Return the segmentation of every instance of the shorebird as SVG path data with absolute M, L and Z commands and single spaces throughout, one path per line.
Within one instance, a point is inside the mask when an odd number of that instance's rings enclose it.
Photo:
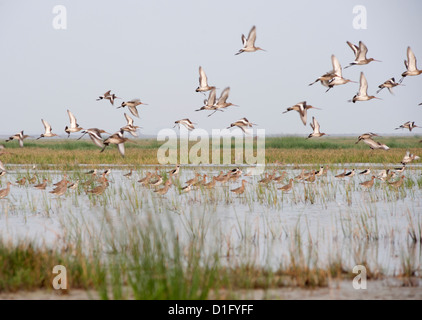
M 346 177 L 353 177 L 355 174 L 355 169 L 352 169 L 352 170 L 346 173 L 345 176 Z
M 2 199 L 6 197 L 7 197 L 10 192 L 10 185 L 12 185 L 12 183 L 11 182 L 7 182 L 6 188 L 0 190 L 0 199 Z
M 400 84 L 406 76 L 416 76 L 422 73 L 422 70 L 418 70 L 417 67 L 417 63 L 416 58 L 413 52 L 409 46 L 407 49 L 407 62 L 405 59 L 404 62 L 405 66 L 407 69 L 408 70 L 402 73 L 402 77 L 399 82 Z
M 347 172 L 347 170 L 345 167 L 343 172 L 344 173 L 342 173 L 335 175 L 335 178 L 341 178 L 341 179 L 345 177 Z
M 42 183 L 35 185 L 34 188 L 36 188 L 40 190 L 45 190 L 47 185 L 47 181 L 49 180 L 45 179 L 44 179 Z
M 316 181 L 316 175 L 314 170 L 309 176 L 304 179 L 304 181 L 310 182 L 312 183 Z
M 182 193 L 187 193 L 191 191 L 191 189 L 192 185 L 188 184 L 188 185 L 183 187 L 181 190 Z
M 73 183 L 71 183 L 68 187 L 68 189 L 74 190 L 78 188 L 79 183 L 79 179 L 78 179 Z
M 58 182 L 53 184 L 54 186 L 59 187 L 63 185 L 67 185 L 69 181 L 67 179 L 67 174 L 64 174 L 63 179 Z
M 243 194 L 245 190 L 245 185 L 247 182 L 246 180 L 242 180 L 242 185 L 240 187 L 233 189 L 230 190 L 230 191 L 239 195 Z
M 274 177 L 273 181 L 277 183 L 281 183 L 284 179 L 287 173 L 284 171 L 283 171 L 280 176 Z
M 22 131 L 8 138 L 5 142 L 8 142 L 12 140 L 17 140 L 19 141 L 19 145 L 22 149 L 24 147 L 24 143 L 23 140 L 28 137 L 30 136 L 28 135 L 24 135 L 24 131 L 22 129 Z
M 212 88 L 209 94 L 208 99 L 205 99 L 204 102 L 204 106 L 199 109 L 198 109 L 194 111 L 211 110 L 212 112 L 213 108 L 213 107 L 216 101 L 216 89 L 214 88 Z
M 282 190 L 283 192 L 287 192 L 291 190 L 293 186 L 293 180 L 294 179 L 290 178 L 289 183 L 279 188 L 278 189 L 278 190 Z
M 189 185 L 193 185 L 196 184 L 200 175 L 197 171 L 195 174 L 195 177 L 185 182 L 185 184 Z
M 123 175 L 124 176 L 127 178 L 130 178 L 132 175 L 133 169 L 130 169 L 130 172 Z
M 328 82 L 334 78 L 334 77 L 339 76 L 341 77 L 341 74 L 337 74 L 336 71 L 338 72 L 339 69 L 337 68 L 336 70 L 336 67 L 340 64 L 337 64 L 338 60 L 337 59 L 333 54 L 331 57 L 331 58 L 333 69 L 325 73 L 325 74 L 318 78 L 313 82 L 308 85 L 310 86 L 314 84 L 319 81 L 320 81 L 322 85 L 327 86 L 328 86 Z M 340 71 L 341 73 L 341 69 L 340 67 Z
M 77 124 L 77 121 L 75 117 L 70 111 L 71 110 L 67 110 L 68 115 L 70 120 L 70 127 L 66 126 L 65 128 L 65 132 L 69 135 L 67 136 L 70 137 L 70 133 L 77 132 L 78 132 L 84 129 Z
M 405 170 L 406 166 L 404 163 L 401 168 L 397 168 L 393 169 L 395 170 L 395 172 L 399 173 L 403 173 Z
M 372 138 L 374 136 L 378 136 L 377 134 L 370 132 L 366 133 L 365 133 L 359 136 L 357 141 L 354 143 L 356 144 L 360 142 L 360 141 L 365 139 Z
M 16 180 L 16 183 L 22 186 L 23 185 L 25 185 L 26 181 L 26 177 L 24 177 L 18 180 Z
M 355 103 L 357 101 L 367 101 L 373 99 L 377 99 L 381 100 L 383 99 L 373 96 L 368 96 L 367 92 L 368 86 L 368 84 L 363 72 L 361 72 L 360 77 L 360 85 L 358 93 L 350 100 L 347 101 Z
M 154 186 L 152 187 L 157 187 L 163 183 L 163 179 L 161 175 L 157 174 L 155 174 L 156 179 L 155 180 L 151 180 L 149 181 L 149 185 Z
M 274 177 L 275 176 L 269 176 L 267 172 L 266 171 L 265 175 L 266 176 L 257 182 L 261 185 L 266 185 L 270 182 L 271 182 Z
M 142 104 L 144 105 L 148 105 L 148 104 L 141 102 L 140 99 L 134 99 L 126 102 L 122 102 L 121 106 L 117 107 L 118 108 L 122 108 L 126 106 L 127 106 L 130 112 L 135 116 L 139 118 L 139 114 L 137 108 L 137 106 Z
M 178 175 L 180 169 L 180 165 L 176 165 L 176 168 L 172 169 L 174 170 L 169 171 L 170 176 L 174 176 Z
M 399 85 L 403 85 L 395 82 L 395 78 L 393 77 L 391 78 L 387 80 L 382 84 L 377 87 L 381 88 L 377 90 L 376 93 L 378 94 L 382 89 L 386 88 L 388 89 L 390 93 L 394 95 L 392 88 L 393 88 Z
M 97 99 L 96 100 L 98 101 L 104 99 L 105 99 L 109 100 L 112 105 L 114 105 L 114 100 L 117 99 L 122 99 L 118 97 L 113 93 L 114 94 L 109 93 L 112 91 L 110 90 L 109 90 Z
M 369 146 L 372 150 L 377 149 L 389 150 L 390 148 L 386 145 L 374 140 L 371 138 L 362 138 L 363 142 Z
M 196 89 L 196 92 L 204 92 L 215 89 L 215 86 L 209 86 L 207 81 L 207 77 L 202 67 L 200 65 L 199 70 L 199 85 Z
M 7 171 L 2 161 L 0 161 L 0 176 L 1 176 L 5 175 Z
M 124 131 L 122 130 L 120 130 L 104 140 L 103 141 L 104 146 L 100 153 L 104 151 L 106 147 L 110 145 L 111 144 L 116 144 L 118 148 L 120 154 L 124 157 L 125 153 L 124 143 L 128 141 L 129 139 L 124 137 Z
M 318 176 L 323 176 L 325 173 L 326 169 L 322 166 L 320 166 L 319 170 L 315 171 L 315 175 Z
M 207 116 L 209 117 L 215 113 L 217 111 L 225 111 L 221 109 L 224 109 L 230 106 L 234 106 L 238 107 L 238 105 L 233 104 L 227 101 L 229 95 L 230 89 L 230 87 L 226 87 L 222 92 L 218 100 L 212 107 L 213 112 Z
M 374 184 L 374 181 L 376 177 L 373 174 L 371 178 L 371 179 L 367 181 L 361 182 L 360 185 L 365 188 L 367 189 L 371 188 Z
M 186 119 L 183 119 L 175 121 L 175 128 L 178 125 L 180 129 L 180 125 L 182 125 L 188 129 L 190 131 L 195 129 L 194 124 L 196 123 L 191 122 L 188 118 L 184 118 Z
M 376 177 L 379 179 L 384 181 L 389 175 L 390 169 L 384 169 L 380 171 Z
M 236 121 L 237 122 L 231 123 L 231 124 L 227 129 L 234 127 L 239 127 L 245 134 L 246 132 L 245 127 L 247 128 L 257 124 L 252 123 L 245 117 L 241 119 Z
M 327 92 L 332 88 L 335 86 L 342 85 L 350 82 L 355 83 L 357 83 L 356 82 L 349 79 L 346 79 L 342 77 L 342 69 L 340 64 L 337 58 L 333 55 L 332 56 L 332 60 L 334 75 L 330 80 L 325 80 L 327 81 L 321 80 L 321 84 L 328 87 L 329 88 L 325 91 Z M 328 81 L 328 83 L 325 82 Z
M 222 179 L 224 175 L 223 171 L 220 171 L 219 175 L 215 176 L 216 181 L 221 182 Z
M 97 175 L 97 169 L 92 169 L 94 170 L 91 170 L 87 172 L 84 173 L 86 174 L 92 174 L 93 176 Z
M 407 122 L 402 125 L 401 125 L 397 128 L 395 128 L 395 130 L 400 129 L 409 129 L 407 130 L 412 131 L 413 128 L 420 127 L 416 125 L 414 121 L 410 122 L 412 121 L 407 121 Z
M 76 140 L 80 140 L 84 135 L 88 133 L 89 136 L 95 145 L 102 148 L 104 147 L 102 135 L 101 137 L 101 134 L 104 133 L 110 134 L 104 130 L 96 128 L 91 128 L 83 131 L 82 132 L 83 134 Z
M 210 182 L 206 183 L 202 186 L 204 186 L 204 188 L 209 189 L 211 189 L 215 187 L 216 183 L 217 182 L 216 177 L 212 177 L 212 180 Z
M 320 126 L 316 119 L 313 116 L 312 118 L 312 123 L 310 123 L 310 125 L 313 130 L 313 132 L 306 138 L 308 139 L 314 137 L 320 137 L 324 135 L 326 135 L 326 133 L 321 133 L 320 130 Z
M 107 169 L 106 170 L 105 169 L 103 173 L 106 177 L 107 176 L 111 173 L 111 169 Z
M 371 172 L 372 171 L 368 168 L 364 170 L 360 172 L 359 171 L 359 175 L 369 175 Z
M 121 128 L 121 130 L 128 132 L 133 136 L 136 137 L 138 136 L 137 131 L 138 128 L 140 128 L 139 126 L 135 126 L 134 124 L 134 120 L 130 116 L 125 113 L 124 112 L 125 119 L 126 117 L 127 125 Z
M 355 60 L 347 66 L 344 68 L 347 68 L 354 65 L 365 65 L 373 61 L 382 62 L 373 58 L 366 58 L 366 53 L 367 55 L 368 50 L 364 43 L 361 41 L 359 41 L 359 46 L 357 46 L 347 41 L 347 43 L 353 51 L 355 55 Z
M 301 173 L 298 175 L 293 178 L 297 180 L 302 180 L 305 176 L 305 169 L 302 169 Z
M 306 101 L 301 101 L 303 102 L 300 102 L 291 107 L 287 108 L 286 111 L 283 112 L 283 114 L 288 112 L 291 111 L 296 111 L 298 112 L 303 123 L 306 127 L 307 119 L 307 110 L 312 108 L 320 110 L 322 110 L 311 105 L 307 105 Z
M 172 182 L 170 179 L 166 181 L 163 188 L 158 189 L 154 190 L 154 192 L 160 195 L 163 195 L 167 193 L 172 183 Z
M 414 154 L 411 154 L 410 151 L 407 151 L 401 162 L 401 164 L 405 165 L 409 163 L 410 163 L 415 160 L 419 160 L 420 158 L 420 157 Z
M 238 55 L 244 52 L 254 52 L 260 50 L 265 51 L 265 50 L 259 47 L 255 47 L 256 33 L 256 28 L 257 27 L 253 26 L 249 33 L 248 38 L 245 37 L 243 33 L 241 39 L 243 44 L 243 48 L 238 51 L 235 55 Z
M 108 186 L 108 182 L 104 182 L 97 186 L 91 189 L 86 191 L 87 195 L 89 193 L 96 195 L 100 195 L 105 191 Z
M 203 187 L 206 183 L 207 174 L 204 174 L 202 180 L 199 180 L 194 183 L 192 183 L 192 186 L 197 187 Z
M 404 182 L 405 176 L 403 175 L 397 180 L 392 182 L 388 182 L 389 185 L 393 187 L 398 188 L 402 186 L 403 184 L 403 180 Z
M 60 196 L 64 194 L 67 190 L 67 183 L 56 187 L 54 190 L 50 191 L 48 192 L 57 196 Z
M 47 121 L 46 121 L 42 119 L 41 120 L 45 128 L 45 133 L 40 135 L 41 136 L 36 139 L 37 140 L 44 137 L 50 137 L 57 136 L 57 134 L 53 133 L 52 132 L 52 128 Z
M 151 172 L 147 172 L 145 177 L 137 181 L 142 185 L 144 186 L 148 185 L 153 174 Z

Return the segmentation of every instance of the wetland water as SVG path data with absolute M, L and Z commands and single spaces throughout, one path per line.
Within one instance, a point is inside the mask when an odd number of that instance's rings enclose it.
M 331 165 L 326 176 L 318 177 L 314 183 L 295 181 L 291 191 L 283 193 L 278 188 L 288 183 L 288 179 L 299 175 L 302 168 L 316 170 L 317 166 L 303 166 L 299 168 L 288 166 L 267 166 L 266 172 L 277 170 L 277 176 L 284 170 L 286 175 L 282 183 L 271 182 L 265 187 L 257 182 L 265 176 L 241 176 L 237 181 L 224 184 L 217 182 L 216 187 L 210 190 L 199 188 L 180 195 L 180 187 L 197 173 L 207 174 L 206 182 L 222 170 L 226 172 L 234 167 L 192 166 L 181 167 L 179 177 L 174 180 L 174 184 L 164 196 L 157 195 L 152 187 L 144 187 L 137 181 L 145 176 L 147 171 L 155 171 L 155 166 L 138 167 L 128 179 L 124 175 L 130 168 L 112 168 L 108 178 L 110 185 L 102 195 L 86 195 L 82 183 L 92 177 L 84 172 L 88 170 L 86 166 L 74 171 L 36 170 L 23 166 L 11 166 L 7 174 L 1 178 L 2 189 L 8 181 L 14 182 L 24 176 L 31 178 L 35 173 L 41 183 L 44 177 L 50 181 L 46 190 L 37 190 L 28 182 L 23 186 L 12 185 L 9 197 L 0 200 L 0 233 L 3 240 L 15 242 L 25 240 L 36 244 L 51 246 L 81 241 L 86 248 L 95 245 L 104 256 L 125 246 L 129 228 L 147 228 L 153 219 L 163 226 L 163 237 L 172 230 L 180 240 L 204 239 L 206 244 L 203 256 L 217 251 L 222 261 L 230 265 L 251 262 L 258 265 L 276 268 L 291 261 L 292 257 L 300 257 L 314 261 L 317 266 L 324 267 L 330 262 L 340 260 L 351 269 L 358 264 L 363 264 L 373 271 L 379 270 L 388 275 L 395 275 L 401 273 L 405 261 L 420 275 L 421 258 L 422 192 L 422 167 L 418 165 L 409 165 L 404 172 L 394 177 L 392 181 L 405 174 L 404 186 L 397 189 L 378 179 L 370 190 L 364 190 L 359 183 L 368 180 L 370 176 L 356 175 L 350 178 L 339 179 L 334 176 L 343 171 L 343 167 Z M 62 179 L 65 172 L 71 182 L 80 181 L 78 189 L 68 191 L 60 197 L 51 194 L 52 184 Z M 345 168 L 356 168 L 358 172 L 368 167 L 376 174 L 383 169 L 384 165 L 364 164 L 346 164 Z M 245 193 L 239 196 L 229 191 L 240 186 L 242 178 L 247 181 Z M 162 166 L 157 169 L 163 176 L 174 166 Z M 102 172 L 104 168 L 98 166 L 98 173 Z

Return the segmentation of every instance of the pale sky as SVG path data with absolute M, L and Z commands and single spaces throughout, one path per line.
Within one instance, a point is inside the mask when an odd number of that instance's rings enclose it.
M 160 129 L 173 127 L 175 120 L 188 118 L 205 130 L 224 128 L 244 116 L 268 134 L 296 134 L 306 136 L 311 132 L 309 122 L 314 115 L 321 125 L 321 131 L 330 134 L 359 134 L 369 131 L 386 134 L 407 133 L 393 129 L 410 120 L 422 125 L 422 76 L 404 78 L 404 86 L 394 88 L 395 96 L 385 89 L 376 96 L 384 99 L 353 103 L 346 102 L 356 94 L 359 85 L 351 83 L 336 87 L 325 94 L 326 88 L 318 83 L 309 87 L 310 83 L 331 68 L 331 54 L 336 54 L 343 68 L 355 59 L 346 41 L 357 44 L 361 39 L 369 49 L 368 56 L 382 61 L 349 68 L 343 71 L 344 78 L 359 81 L 360 71 L 364 72 L 369 84 L 368 94 L 374 96 L 379 84 L 393 76 L 398 81 L 405 70 L 406 48 L 411 45 L 422 69 L 422 43 L 420 33 L 422 29 L 422 1 L 412 1 L 206 1 L 93 1 L 71 0 L 51 1 L 0 1 L 0 88 L 2 111 L 0 119 L 0 134 L 7 135 L 24 130 L 35 137 L 43 132 L 41 117 L 51 124 L 55 133 L 64 134 L 64 127 L 69 124 L 66 109 L 73 111 L 81 127 L 99 127 L 113 133 L 125 124 L 123 113 L 128 109 L 115 109 L 124 101 L 139 98 L 149 106 L 138 106 L 141 119 L 135 118 L 135 123 L 143 128 L 140 133 L 155 135 Z M 204 94 L 194 92 L 198 84 L 198 69 L 200 65 L 204 68 L 210 84 L 217 87 L 217 97 L 226 86 L 231 86 L 229 102 L 239 105 L 207 117 L 208 111 L 194 112 L 203 105 Z M 254 24 L 257 29 L 256 45 L 268 51 L 233 55 L 242 47 L 241 34 L 247 35 Z M 303 100 L 323 110 L 309 110 L 306 128 L 296 112 L 281 114 L 285 109 Z M 53 29 L 53 8 L 57 5 L 66 6 L 67 30 Z M 367 11 L 367 30 L 356 30 L 353 26 L 355 5 L 364 5 Z M 107 101 L 96 101 L 97 97 L 110 89 L 124 100 L 117 100 L 114 107 Z M 411 134 L 422 133 L 422 129 L 415 129 Z

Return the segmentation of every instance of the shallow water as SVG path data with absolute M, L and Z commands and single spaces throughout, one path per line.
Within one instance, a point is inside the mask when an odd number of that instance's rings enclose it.
M 229 264 L 240 263 L 246 259 L 260 265 L 276 267 L 282 264 L 288 264 L 292 256 L 299 255 L 318 260 L 318 266 L 340 258 L 351 268 L 357 264 L 365 264 L 373 270 L 381 269 L 388 274 L 400 273 L 403 259 L 409 258 L 416 269 L 421 266 L 421 242 L 412 243 L 408 230 L 418 230 L 422 225 L 422 169 L 420 165 L 409 166 L 404 173 L 406 180 L 405 186 L 397 190 L 378 180 L 370 191 L 364 191 L 358 183 L 370 179 L 359 175 L 341 180 L 333 177 L 343 169 L 333 165 L 325 178 L 320 176 L 315 183 L 295 182 L 291 192 L 283 194 L 278 188 L 300 173 L 301 169 L 291 165 L 267 167 L 269 171 L 274 169 L 287 172 L 285 181 L 281 184 L 271 183 L 267 186 L 259 186 L 258 181 L 264 176 L 245 176 L 224 186 L 218 183 L 215 189 L 209 190 L 198 189 L 181 195 L 178 186 L 173 186 L 165 196 L 157 196 L 152 189 L 142 186 L 136 181 L 145 176 L 146 171 L 154 171 L 156 166 L 141 166 L 129 179 L 123 176 L 129 168 L 112 168 L 109 178 L 110 186 L 102 196 L 87 196 L 80 183 L 78 190 L 68 190 L 64 196 L 57 197 L 49 193 L 52 188 L 51 183 L 62 179 L 64 172 L 56 170 L 35 170 L 28 166 L 11 166 L 7 175 L 1 178 L 2 187 L 8 181 L 12 182 L 24 176 L 31 177 L 35 173 L 41 181 L 44 176 L 51 181 L 45 192 L 29 186 L 12 186 L 8 198 L 0 200 L 0 233 L 3 238 L 14 242 L 24 240 L 50 246 L 65 241 L 75 241 L 80 237 L 88 247 L 93 243 L 100 243 L 104 254 L 111 250 L 111 243 L 125 244 L 125 231 L 134 224 L 140 228 L 147 227 L 146 220 L 151 214 L 165 226 L 173 225 L 181 241 L 204 236 L 210 253 L 217 249 L 222 260 Z M 183 186 L 185 181 L 193 177 L 197 171 L 210 177 L 229 167 L 201 166 L 184 166 L 174 184 Z M 66 172 L 72 182 L 79 178 L 83 182 L 91 177 L 83 172 L 89 169 L 81 165 L 81 171 Z M 346 167 L 361 169 L 369 167 L 376 173 L 387 166 L 370 164 L 351 164 Z M 242 178 L 248 181 L 245 193 L 239 197 L 229 191 L 239 186 Z M 169 171 L 172 166 L 158 167 L 162 173 Z M 317 166 L 300 166 L 308 170 Z

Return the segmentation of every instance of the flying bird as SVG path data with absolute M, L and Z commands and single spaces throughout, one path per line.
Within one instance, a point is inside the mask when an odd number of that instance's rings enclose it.
M 400 129 L 409 129 L 407 130 L 412 131 L 413 128 L 420 127 L 416 125 L 414 121 L 410 122 L 412 121 L 407 121 L 407 122 L 402 125 L 401 125 L 397 128 L 395 128 L 395 130 Z
M 149 105 L 140 101 L 140 99 L 133 99 L 133 100 L 125 102 L 122 103 L 121 106 L 117 107 L 118 108 L 122 108 L 126 106 L 128 107 L 130 112 L 135 116 L 139 118 L 139 114 L 137 108 L 136 108 L 137 106 L 142 104 L 145 105 Z
M 383 99 L 373 96 L 368 96 L 367 92 L 368 86 L 368 84 L 363 72 L 361 72 L 360 77 L 360 85 L 358 93 L 350 100 L 347 101 L 355 103 L 357 101 L 367 101 L 375 98 L 376 99 L 382 100 Z
M 366 58 L 366 53 L 367 55 L 368 50 L 365 44 L 361 41 L 359 41 L 359 46 L 357 46 L 348 41 L 346 42 L 353 51 L 355 55 L 355 60 L 347 66 L 344 68 L 347 68 L 354 65 L 365 65 L 373 61 L 382 62 L 373 58 Z
M 256 33 L 256 28 L 257 27 L 253 26 L 249 33 L 248 38 L 246 38 L 242 33 L 242 35 L 241 39 L 243 44 L 243 48 L 239 50 L 240 51 L 234 55 L 238 55 L 244 52 L 254 52 L 260 50 L 265 51 L 265 50 L 259 47 L 255 47 Z
M 200 74 L 199 81 L 199 86 L 197 87 L 196 92 L 205 92 L 216 88 L 213 86 L 209 86 L 207 81 L 207 77 L 202 67 L 200 65 L 199 70 L 199 76 Z
M 313 131 L 310 135 L 309 133 L 308 139 L 314 137 L 320 137 L 324 135 L 326 135 L 326 133 L 321 133 L 320 130 L 320 126 L 315 117 L 312 117 L 312 123 L 310 123 L 310 125 L 313 130 Z
M 122 99 L 118 97 L 114 94 L 115 93 L 111 94 L 111 90 L 109 90 L 97 99 L 96 99 L 97 101 L 105 99 L 109 100 L 112 105 L 114 105 L 114 100 L 117 99 Z
M 374 140 L 370 137 L 365 138 L 361 139 L 364 143 L 368 145 L 372 150 L 377 149 L 389 150 L 390 148 L 386 145 Z M 360 141 L 359 139 L 358 142 Z
M 140 128 L 139 126 L 135 126 L 134 124 L 134 120 L 130 116 L 125 113 L 124 112 L 125 119 L 126 117 L 127 125 L 121 128 L 121 130 L 128 132 L 133 136 L 136 137 L 138 136 L 137 131 L 138 128 Z
M 78 123 L 77 125 L 77 121 L 75 117 L 70 111 L 71 110 L 67 110 L 68 115 L 70 120 L 70 127 L 66 126 L 65 128 L 65 132 L 69 135 L 67 136 L 70 137 L 70 134 L 74 132 L 78 132 L 84 129 L 80 127 Z
M 214 87 L 212 90 L 211 88 L 208 99 L 205 99 L 204 102 L 204 106 L 199 109 L 195 110 L 196 111 L 209 110 L 213 110 L 213 106 L 215 105 L 216 99 L 216 90 Z
M 41 136 L 36 139 L 37 140 L 44 137 L 50 137 L 57 136 L 57 134 L 53 133 L 52 132 L 52 128 L 47 121 L 46 121 L 42 119 L 41 120 L 45 128 L 45 133 L 40 135 Z
M 118 148 L 119 152 L 122 156 L 123 157 L 125 156 L 125 152 L 124 143 L 128 141 L 129 139 L 124 137 L 124 131 L 122 130 L 120 130 L 104 140 L 103 142 L 104 146 L 100 153 L 104 151 L 106 147 L 110 145 L 111 144 L 116 144 Z
M 188 129 L 188 130 L 192 130 L 195 129 L 194 124 L 196 124 L 192 122 L 188 119 L 187 118 L 183 119 L 175 121 L 175 125 L 174 128 L 177 125 L 179 125 L 179 129 L 181 124 L 182 125 Z
M 102 135 L 101 137 L 101 134 L 104 133 L 110 134 L 104 130 L 96 128 L 91 128 L 82 131 L 83 134 L 76 140 L 80 140 L 84 135 L 88 133 L 89 136 L 95 145 L 102 148 L 104 147 Z
M 252 123 L 246 118 L 245 117 L 241 119 L 236 121 L 237 122 L 231 123 L 231 124 L 227 129 L 237 126 L 238 127 L 245 133 L 246 133 L 245 127 L 247 128 L 257 124 Z
M 23 140 L 28 137 L 30 136 L 28 135 L 24 135 L 24 131 L 22 129 L 22 131 L 12 136 L 11 136 L 6 140 L 4 141 L 8 142 L 12 140 L 17 140 L 19 141 L 19 145 L 22 149 L 24 147 L 24 143 Z
M 355 83 L 357 82 L 347 79 L 343 78 L 342 73 L 342 69 L 340 64 L 337 58 L 333 55 L 332 56 L 332 60 L 334 75 L 329 81 L 328 79 L 328 83 L 324 81 L 321 81 L 321 83 L 329 88 L 325 91 L 327 92 L 333 87 L 338 85 L 342 85 L 350 82 Z
M 230 87 L 226 87 L 222 92 L 217 102 L 213 105 L 212 110 L 214 110 L 214 112 L 208 115 L 208 117 L 212 115 L 217 111 L 225 111 L 221 109 L 224 109 L 230 106 L 237 106 L 238 108 L 238 105 L 233 104 L 227 101 L 230 91 Z
M 390 93 L 394 95 L 392 88 L 393 88 L 399 85 L 403 85 L 402 84 L 395 82 L 395 78 L 393 77 L 387 80 L 382 84 L 377 87 L 381 88 L 377 90 L 376 93 L 378 94 L 382 89 L 386 88 L 388 89 Z
M 283 112 L 283 114 L 288 112 L 291 111 L 296 111 L 298 112 L 303 123 L 306 127 L 307 119 L 307 110 L 312 108 L 316 109 L 321 110 L 321 109 L 314 107 L 310 105 L 307 105 L 306 101 L 302 101 L 293 106 L 286 109 L 287 110 Z
M 406 76 L 416 76 L 422 73 L 422 70 L 417 69 L 417 61 L 415 56 L 409 45 L 407 49 L 407 60 L 408 61 L 404 60 L 405 67 L 408 69 L 406 71 L 402 73 L 402 77 L 399 81 L 400 84 Z
M 377 134 L 370 132 L 366 133 L 365 133 L 359 136 L 357 141 L 354 143 L 356 144 L 360 142 L 360 141 L 365 139 L 372 138 L 374 136 L 378 136 Z

